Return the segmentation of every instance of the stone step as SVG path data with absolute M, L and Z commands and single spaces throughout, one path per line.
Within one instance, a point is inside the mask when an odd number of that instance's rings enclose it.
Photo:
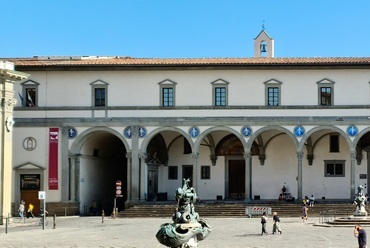
M 271 207 L 272 212 L 278 212 L 279 216 L 284 217 L 297 217 L 301 216 L 301 204 L 259 204 L 261 205 L 250 204 L 195 204 L 195 211 L 202 217 L 246 217 L 245 211 L 246 207 L 251 207 L 255 206 L 264 207 Z M 150 204 L 152 205 L 137 205 L 119 213 L 118 217 L 124 217 L 128 218 L 137 217 L 170 217 L 176 211 L 176 204 L 170 205 L 166 205 L 162 204 L 158 205 Z M 310 217 L 319 216 L 324 216 L 324 212 L 326 216 L 348 216 L 353 214 L 356 207 L 351 204 L 319 204 L 309 208 L 308 212 Z

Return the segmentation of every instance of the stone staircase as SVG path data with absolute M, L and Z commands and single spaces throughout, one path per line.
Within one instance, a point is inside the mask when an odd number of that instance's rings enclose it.
M 221 202 L 210 202 L 195 204 L 195 211 L 199 214 L 201 218 L 209 217 L 222 218 L 246 218 L 247 216 L 245 212 L 246 207 L 270 207 L 273 212 L 277 212 L 280 217 L 300 217 L 302 204 L 274 202 L 269 203 L 267 202 L 255 202 L 247 204 L 243 202 Z M 176 202 L 168 202 L 157 204 L 155 203 L 136 205 L 120 212 L 117 216 L 124 218 L 147 217 L 154 217 L 171 218 L 176 208 Z M 347 203 L 320 203 L 308 208 L 308 213 L 310 217 L 345 217 L 353 214 L 357 206 Z

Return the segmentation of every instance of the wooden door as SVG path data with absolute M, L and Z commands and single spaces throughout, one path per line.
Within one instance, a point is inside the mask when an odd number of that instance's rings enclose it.
M 240 199 L 238 200 L 244 199 L 245 195 L 245 161 L 243 160 L 229 160 L 229 198 L 234 199 Z
M 29 203 L 32 203 L 34 206 L 33 214 L 36 216 L 39 215 L 40 209 L 40 201 L 38 198 L 38 193 L 40 190 L 40 174 L 21 174 L 20 177 L 21 184 L 20 187 L 20 195 L 21 197 L 20 202 L 22 199 L 25 203 L 25 211 L 27 211 Z M 16 207 L 16 211 L 18 208 L 19 202 L 18 202 Z
M 30 204 L 31 202 L 34 206 L 33 214 L 36 216 L 39 215 L 40 209 L 40 201 L 38 198 L 38 194 L 39 190 L 22 190 L 21 193 L 21 200 L 25 201 L 25 211 L 27 211 L 29 202 Z M 17 208 L 16 211 L 18 208 L 17 206 Z
M 151 201 L 157 196 L 158 192 L 158 167 L 156 166 L 148 166 L 148 193 L 147 200 L 150 201 Z

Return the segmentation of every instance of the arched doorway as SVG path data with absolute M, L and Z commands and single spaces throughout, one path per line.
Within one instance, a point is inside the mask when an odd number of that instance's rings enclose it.
M 116 181 L 122 181 L 122 193 L 123 197 L 118 197 L 116 200 L 118 211 L 123 210 L 125 206 L 124 204 L 127 199 L 127 168 L 126 149 L 122 141 L 115 135 L 107 131 L 95 131 L 90 133 L 81 146 L 80 150 L 79 161 L 80 161 L 78 170 L 79 172 L 79 192 L 80 208 L 83 208 L 82 213 L 91 214 L 89 207 L 94 199 L 97 204 L 98 212 L 99 214 L 103 209 L 108 216 L 113 211 L 115 198 L 116 198 Z
M 370 185 L 370 179 L 369 175 L 370 167 L 370 160 L 368 159 L 370 156 L 370 132 L 367 132 L 360 138 L 356 146 L 356 161 L 360 168 L 356 168 L 358 172 L 358 183 L 356 184 L 361 184 L 366 187 L 365 188 L 365 192 L 370 193 L 369 187 Z M 363 164 L 365 166 L 360 166 Z
M 193 176 L 193 161 L 191 156 L 192 152 L 192 144 L 183 131 L 175 128 L 161 128 L 152 133 L 143 143 L 142 146 L 146 153 L 145 163 L 147 167 L 145 173 L 146 183 L 144 188 L 146 200 L 150 201 L 157 200 L 169 200 L 174 199 L 173 196 L 174 189 L 181 185 L 184 177 L 192 179 L 190 185 L 194 182 L 195 178 Z
M 216 147 L 215 152 L 216 156 L 224 156 L 226 160 L 225 183 L 226 193 L 225 197 L 230 199 L 241 200 L 245 198 L 246 194 L 245 190 L 246 176 L 246 165 L 244 157 L 244 149 L 243 145 L 237 136 L 233 134 L 229 134 L 222 138 L 218 143 Z M 258 155 L 258 149 L 255 149 L 256 144 L 254 141 L 252 151 L 252 155 Z

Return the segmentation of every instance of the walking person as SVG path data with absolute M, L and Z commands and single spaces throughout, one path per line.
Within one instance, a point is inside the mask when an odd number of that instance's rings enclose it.
M 27 212 L 27 216 L 26 214 L 27 218 L 31 217 L 34 218 L 33 209 L 34 209 L 34 205 L 31 203 L 30 202 L 28 208 Z
M 20 221 L 25 218 L 24 217 L 25 205 L 24 206 L 25 202 L 22 200 L 21 200 L 18 210 L 20 218 L 19 222 L 22 222 Z
M 263 212 L 263 214 L 261 218 L 262 230 L 261 236 L 264 234 L 268 235 L 267 230 L 266 232 L 267 220 L 267 216 L 266 212 Z
M 273 227 L 272 234 L 276 234 L 274 233 L 278 231 L 281 235 L 282 233 L 280 225 L 280 219 L 278 215 L 277 216 L 277 212 L 274 212 L 273 215 Z
M 47 218 L 46 218 L 48 214 L 49 214 L 47 210 L 43 208 L 41 208 L 40 211 L 40 220 L 39 225 L 41 225 L 39 226 L 44 225 L 44 218 L 45 220 L 45 225 L 49 224 L 48 223 L 48 222 Z
M 354 230 L 354 236 L 357 237 L 359 246 L 359 248 L 367 248 L 367 235 L 365 230 L 360 224 L 356 224 Z
M 307 222 L 308 216 L 308 208 L 305 203 L 304 205 L 303 203 L 302 210 L 302 218 L 303 222 Z

